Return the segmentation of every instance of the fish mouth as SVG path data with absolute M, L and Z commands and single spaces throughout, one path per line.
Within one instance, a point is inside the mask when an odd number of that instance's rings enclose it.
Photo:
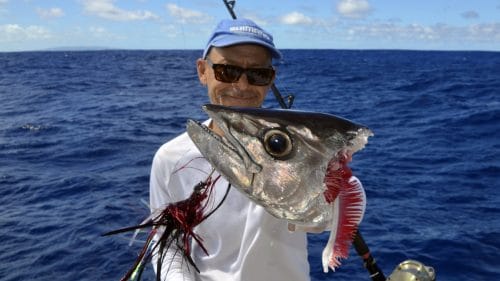
M 223 109 L 226 107 L 209 104 L 202 106 L 204 111 L 208 114 L 215 126 L 216 126 L 221 130 L 223 134 L 222 136 L 216 133 L 206 125 L 194 120 L 188 120 L 187 131 L 190 137 L 199 149 L 199 150 L 208 154 L 203 156 L 208 159 L 213 159 L 214 155 L 210 152 L 220 151 L 221 155 L 218 155 L 221 158 L 228 157 L 232 163 L 237 163 L 240 168 L 240 173 L 249 174 L 259 173 L 262 169 L 262 167 L 254 161 L 246 151 L 244 147 L 233 134 L 226 118 L 231 118 L 229 114 Z
M 222 137 L 209 128 L 208 126 L 200 122 L 195 120 L 189 119 L 187 125 L 187 129 L 188 133 L 191 138 L 196 140 L 202 138 L 206 141 L 213 144 L 214 142 L 221 146 L 224 146 L 228 150 L 230 150 L 236 154 L 238 154 L 238 150 L 225 138 Z M 196 144 L 200 144 L 197 141 Z M 221 128 L 221 126 L 218 127 Z

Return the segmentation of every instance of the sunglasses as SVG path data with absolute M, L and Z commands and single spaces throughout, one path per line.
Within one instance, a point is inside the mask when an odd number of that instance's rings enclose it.
M 275 75 L 275 71 L 272 67 L 266 68 L 243 68 L 238 66 L 226 64 L 214 64 L 207 58 L 206 60 L 209 66 L 211 66 L 214 71 L 216 80 L 226 83 L 234 83 L 238 81 L 243 73 L 245 73 L 249 84 L 257 86 L 265 86 L 269 85 L 272 81 Z

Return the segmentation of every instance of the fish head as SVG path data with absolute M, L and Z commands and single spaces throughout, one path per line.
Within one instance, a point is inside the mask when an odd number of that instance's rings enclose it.
M 274 216 L 299 225 L 315 226 L 327 224 L 332 218 L 332 209 L 324 195 L 326 190 L 325 179 L 327 168 L 348 158 L 357 151 L 363 148 L 372 132 L 366 127 L 333 115 L 314 112 L 288 110 L 253 108 L 239 108 L 208 104 L 203 107 L 217 127 L 223 132 L 219 136 L 198 121 L 189 120 L 187 126 L 188 134 L 201 153 L 221 175 L 222 175 L 235 187 Z

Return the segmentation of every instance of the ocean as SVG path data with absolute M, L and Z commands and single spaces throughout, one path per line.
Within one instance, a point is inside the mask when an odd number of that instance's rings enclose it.
M 105 232 L 138 223 L 150 213 L 147 206 L 149 173 L 153 155 L 160 145 L 183 131 L 188 118 L 203 120 L 207 118 L 199 106 L 207 102 L 206 91 L 197 80 L 195 61 L 201 54 L 200 50 L 134 51 L 72 51 L 0 53 L 0 280 L 118 280 L 132 263 L 141 243 L 128 246 L 130 235 L 100 236 Z M 402 260 L 415 259 L 435 268 L 438 280 L 500 280 L 500 52 L 361 50 L 283 50 L 285 58 L 278 66 L 277 86 L 284 95 L 295 95 L 293 108 L 336 114 L 369 126 L 375 133 L 364 150 L 355 155 L 351 167 L 363 183 L 369 201 L 360 230 L 386 277 Z M 312 280 L 371 280 L 354 250 L 337 271 L 323 274 L 319 257 L 329 235 L 325 234 L 309 234 L 309 253 Z M 265 107 L 279 107 L 271 93 L 265 103 Z M 148 265 L 144 280 L 153 280 L 152 267 Z

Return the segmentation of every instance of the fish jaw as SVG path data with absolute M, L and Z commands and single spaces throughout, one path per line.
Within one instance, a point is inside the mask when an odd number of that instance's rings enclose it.
M 223 175 L 227 178 L 230 183 L 234 183 L 234 179 L 238 179 L 238 183 L 244 186 L 251 186 L 253 172 L 262 169 L 258 166 L 254 165 L 249 168 L 245 165 L 244 155 L 242 155 L 236 150 L 235 146 L 229 143 L 223 138 L 212 131 L 206 126 L 199 122 L 192 120 L 188 120 L 187 127 L 187 133 L 205 158 L 210 159 L 209 162 Z
M 325 175 L 329 163 L 337 161 L 340 155 L 351 155 L 365 145 L 367 136 L 372 133 L 365 127 L 353 123 L 347 120 L 330 115 L 294 111 L 239 108 L 231 108 L 214 105 L 205 105 L 203 108 L 222 131 L 223 137 L 216 136 L 207 129 L 192 121 L 188 123 L 188 133 L 205 158 L 230 182 L 238 189 L 277 218 L 285 219 L 297 225 L 310 226 L 327 225 L 334 216 L 330 203 L 325 198 L 324 194 L 327 189 L 325 182 Z M 269 132 L 287 135 L 293 147 L 286 157 L 276 157 L 268 153 L 264 139 Z

